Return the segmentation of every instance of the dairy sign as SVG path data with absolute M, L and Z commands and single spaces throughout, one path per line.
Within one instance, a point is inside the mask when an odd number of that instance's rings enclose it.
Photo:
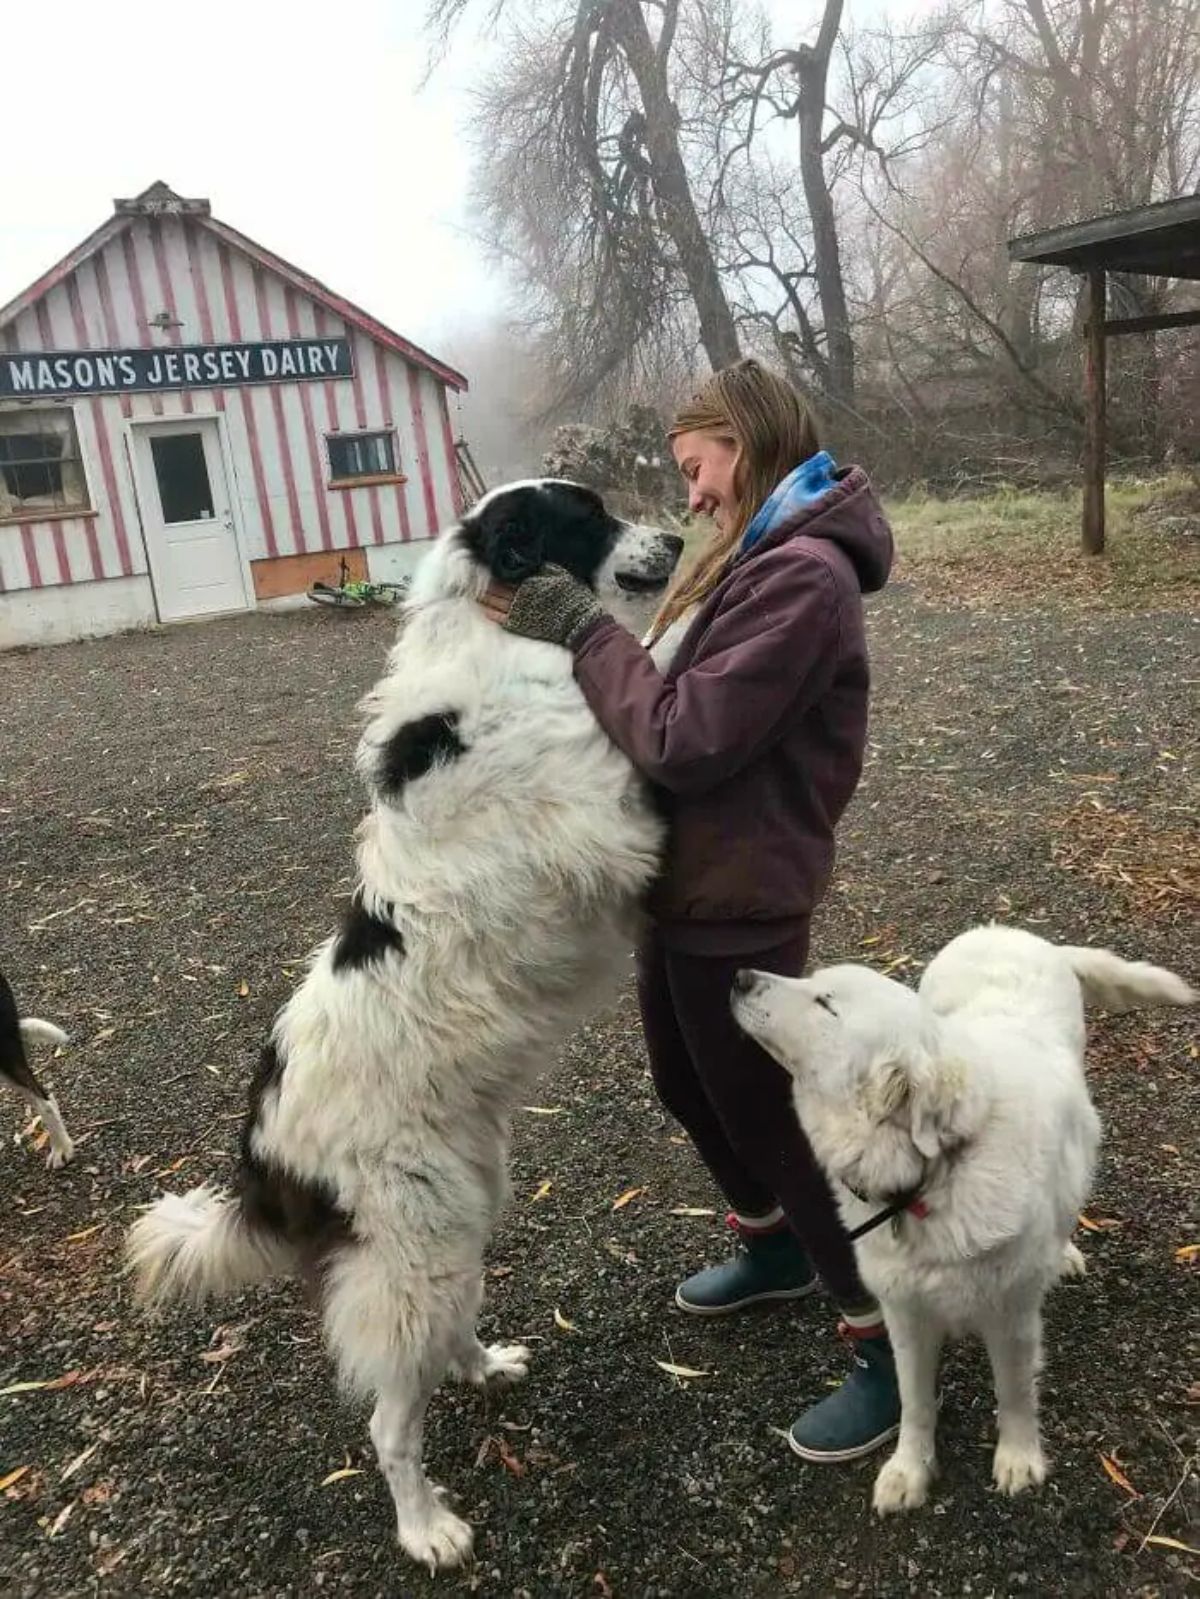
M 38 398 L 239 386 L 281 382 L 351 378 L 354 370 L 349 339 L 317 337 L 282 341 L 107 350 L 18 352 L 0 350 L 0 399 Z

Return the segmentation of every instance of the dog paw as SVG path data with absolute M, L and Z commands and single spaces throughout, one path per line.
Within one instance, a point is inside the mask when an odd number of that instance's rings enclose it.
M 473 1543 L 473 1528 L 436 1498 L 425 1513 L 402 1517 L 398 1523 L 398 1541 L 408 1555 L 431 1572 L 459 1565 L 471 1556 Z
M 919 1508 L 925 1502 L 933 1475 L 933 1467 L 916 1460 L 905 1460 L 897 1454 L 887 1461 L 876 1478 L 873 1496 L 874 1509 L 881 1516 L 901 1511 Z
M 1042 1484 L 1047 1477 L 1047 1463 L 1040 1444 L 1026 1445 L 1012 1445 L 1001 1441 L 997 1446 L 993 1461 L 993 1477 L 996 1487 L 1000 1492 L 1013 1495 Z
M 1082 1278 L 1087 1274 L 1088 1268 L 1086 1259 L 1074 1243 L 1068 1242 L 1064 1248 L 1059 1274 L 1061 1280 Z
M 532 1353 L 530 1349 L 522 1345 L 492 1344 L 484 1350 L 485 1360 L 477 1380 L 484 1383 L 515 1384 L 528 1376 L 528 1365 Z
M 76 1152 L 73 1144 L 69 1139 L 64 1146 L 52 1147 L 47 1157 L 47 1168 L 51 1170 L 58 1170 L 73 1159 Z

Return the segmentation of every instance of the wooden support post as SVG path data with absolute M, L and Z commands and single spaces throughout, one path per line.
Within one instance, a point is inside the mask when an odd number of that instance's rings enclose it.
M 1106 273 L 1102 270 L 1091 270 L 1087 275 L 1085 334 L 1085 432 L 1082 547 L 1086 554 L 1101 554 L 1105 547 L 1106 385 Z

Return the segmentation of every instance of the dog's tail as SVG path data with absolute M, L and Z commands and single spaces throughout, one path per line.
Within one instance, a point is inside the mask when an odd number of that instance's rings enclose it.
M 1106 950 L 1068 946 L 1062 950 L 1070 962 L 1083 989 L 1085 1000 L 1113 1012 L 1124 1012 L 1138 1008 L 1165 1005 L 1185 1006 L 1197 1003 L 1200 997 L 1182 978 L 1167 970 L 1145 962 L 1129 962 Z
M 68 1043 L 68 1036 L 62 1029 L 47 1021 L 36 1018 L 28 1017 L 20 1019 L 19 1026 L 22 1037 L 26 1042 L 36 1041 L 57 1047 Z
M 126 1264 L 136 1279 L 138 1296 L 145 1304 L 182 1298 L 197 1303 L 293 1271 L 296 1260 L 285 1240 L 248 1222 L 237 1195 L 202 1186 L 181 1195 L 168 1193 L 154 1204 L 130 1227 L 126 1242 Z

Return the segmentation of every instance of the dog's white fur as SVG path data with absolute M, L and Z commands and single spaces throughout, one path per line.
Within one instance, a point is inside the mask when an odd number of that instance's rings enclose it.
M 830 967 L 800 981 L 758 973 L 741 974 L 732 1001 L 737 1021 L 790 1071 L 798 1117 L 833 1185 L 848 1229 L 862 1225 L 895 1197 L 918 1188 L 928 1214 L 908 1214 L 865 1235 L 855 1246 L 864 1284 L 879 1300 L 895 1354 L 903 1410 L 898 1446 L 877 1477 L 873 1502 L 881 1514 L 924 1502 L 935 1467 L 936 1373 L 943 1339 L 973 1332 L 984 1338 L 992 1365 L 999 1413 L 993 1480 L 1010 1494 L 1044 1481 L 1047 1469 L 1039 1434 L 1036 1385 L 1041 1355 L 1041 1304 L 1054 1279 L 1086 1270 L 1069 1238 L 1089 1190 L 1101 1129 L 1084 1080 L 1084 998 L 1111 1010 L 1195 1002 L 1197 995 L 1172 973 L 1099 950 L 1056 946 L 1019 929 L 978 928 L 952 941 L 930 964 L 916 992 L 861 966 Z
M 35 1017 L 20 1017 L 15 996 L 4 974 L 0 971 L 0 1076 L 27 1104 L 41 1122 L 49 1141 L 47 1164 L 50 1169 L 59 1169 L 74 1158 L 75 1148 L 59 1109 L 55 1096 L 47 1091 L 29 1065 L 26 1048 L 35 1043 L 58 1048 L 68 1043 L 68 1035 L 55 1024 Z
M 49 1150 L 46 1163 L 51 1170 L 59 1169 L 74 1158 L 75 1147 L 61 1114 L 54 1094 L 40 1095 L 17 1083 L 13 1083 L 17 1092 L 23 1096 L 41 1121 L 48 1136 Z M 22 1037 L 26 1043 L 38 1042 L 54 1048 L 63 1047 L 69 1040 L 67 1034 L 55 1024 L 38 1018 L 27 1017 L 21 1019 L 19 1026 Z
M 447 1372 L 476 1383 L 523 1378 L 529 1352 L 521 1346 L 482 1346 L 474 1330 L 482 1296 L 482 1253 L 505 1195 L 510 1113 L 567 1032 L 609 995 L 628 966 L 641 897 L 657 869 L 663 829 L 631 764 L 603 735 L 575 682 L 567 651 L 510 635 L 488 620 L 476 601 L 489 578 L 458 529 L 445 533 L 416 574 L 385 675 L 368 696 L 357 764 L 374 801 L 359 830 L 358 863 L 364 906 L 388 918 L 404 939 L 404 953 L 355 970 L 334 970 L 335 938 L 326 942 L 275 1023 L 274 1040 L 285 1069 L 264 1096 L 252 1137 L 255 1156 L 332 1192 L 352 1237 L 325 1258 L 320 1286 L 326 1336 L 346 1386 L 375 1400 L 370 1432 L 395 1502 L 400 1544 L 432 1569 L 468 1555 L 473 1530 L 443 1503 L 422 1471 L 422 1427 L 427 1401 Z M 147 1297 L 218 1293 L 297 1268 L 298 1257 L 281 1237 L 247 1229 L 236 1197 L 204 1188 L 162 1200 L 132 1228 L 129 1255 Z M 381 751 L 397 729 L 450 708 L 466 751 L 387 798 L 378 785 Z M 650 530 L 626 530 L 598 581 L 648 571 L 664 557 Z

